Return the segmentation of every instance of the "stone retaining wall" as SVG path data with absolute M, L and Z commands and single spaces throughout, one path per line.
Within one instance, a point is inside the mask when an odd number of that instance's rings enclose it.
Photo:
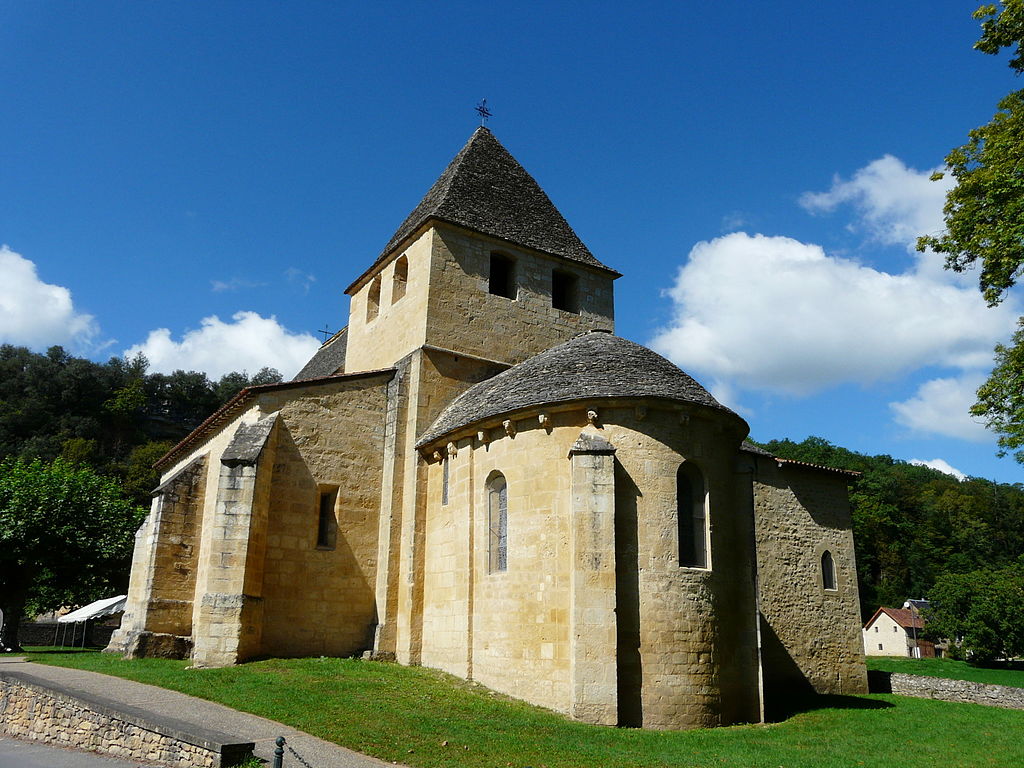
M 217 768 L 236 765 L 251 755 L 254 744 L 234 742 L 228 735 L 202 729 L 168 718 L 159 718 L 150 713 L 80 692 L 72 694 L 51 683 L 44 686 L 18 673 L 2 672 L 0 676 L 0 732 L 16 738 L 40 741 L 118 757 L 122 759 L 153 761 L 183 768 Z
M 873 671 L 869 673 L 871 693 L 888 693 L 947 701 L 970 703 L 1014 709 L 1024 709 L 1024 688 L 979 683 L 975 682 L 900 673 L 892 673 Z

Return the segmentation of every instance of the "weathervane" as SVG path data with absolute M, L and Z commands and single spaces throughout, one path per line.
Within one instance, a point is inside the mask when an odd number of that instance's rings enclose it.
M 476 112 L 480 115 L 481 121 L 481 126 L 485 125 L 486 121 L 493 115 L 486 105 L 486 98 L 483 98 L 475 108 Z
M 331 336 L 333 336 L 334 332 L 327 329 L 326 324 L 325 325 L 325 329 L 318 330 L 317 333 L 324 334 L 324 338 L 325 342 Z

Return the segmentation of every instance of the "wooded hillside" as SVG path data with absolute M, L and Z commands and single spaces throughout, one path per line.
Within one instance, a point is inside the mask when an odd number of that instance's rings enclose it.
M 900 606 L 908 598 L 926 596 L 941 574 L 961 573 L 1013 564 L 1024 551 L 1024 484 L 999 483 L 974 477 L 961 481 L 940 471 L 896 460 L 887 455 L 867 456 L 835 445 L 820 437 L 810 437 L 799 443 L 787 439 L 758 444 L 779 457 L 862 472 L 862 476 L 852 483 L 850 491 L 862 612 L 866 619 L 879 605 Z

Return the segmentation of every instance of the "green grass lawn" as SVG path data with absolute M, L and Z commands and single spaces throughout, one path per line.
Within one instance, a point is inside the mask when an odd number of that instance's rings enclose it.
M 1024 765 L 1024 712 L 887 695 L 820 697 L 781 723 L 678 732 L 629 730 L 579 724 L 554 713 L 497 695 L 480 686 L 428 669 L 348 659 L 273 659 L 220 669 L 186 670 L 186 662 L 152 659 L 129 661 L 96 652 L 59 653 L 31 652 L 34 661 L 97 671 L 177 690 L 289 724 L 320 737 L 386 760 L 427 767 L 638 768 L 695 767 L 714 768 L 821 768 L 891 764 L 919 768 Z
M 868 670 L 874 670 L 953 679 L 1024 688 L 1024 665 L 1018 662 L 1003 663 L 990 666 L 976 666 L 966 662 L 947 659 L 918 659 L 891 657 L 866 657 Z

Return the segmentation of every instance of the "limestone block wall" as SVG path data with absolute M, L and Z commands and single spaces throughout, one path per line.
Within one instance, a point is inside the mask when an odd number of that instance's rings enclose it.
M 444 224 L 437 224 L 433 230 L 429 304 L 426 331 L 426 344 L 514 364 L 587 330 L 598 329 L 613 330 L 614 320 L 612 278 L 609 274 L 529 250 L 510 246 L 501 241 Z M 514 300 L 488 293 L 491 252 L 498 252 L 514 260 L 518 298 Z M 576 313 L 553 308 L 551 297 L 552 271 L 556 268 L 577 275 L 580 311 Z
M 136 533 L 128 597 L 120 628 L 114 633 L 108 650 L 131 654 L 141 632 L 186 636 L 191 634 L 193 600 L 198 559 L 198 534 L 202 520 L 202 498 L 207 468 L 205 458 L 199 456 L 162 484 L 153 500 L 150 513 Z
M 616 447 L 616 473 L 619 677 L 619 722 L 651 728 L 683 728 L 706 727 L 759 720 L 754 596 L 749 516 L 737 503 L 733 456 L 745 429 L 733 419 L 701 409 L 613 408 L 598 408 L 607 439 Z M 709 568 L 680 566 L 677 518 L 677 473 L 683 461 L 696 465 L 705 484 L 709 534 Z
M 751 513 L 736 509 L 734 459 L 742 428 L 727 417 L 607 402 L 552 408 L 542 426 L 538 413 L 524 413 L 511 420 L 510 435 L 502 425 L 480 425 L 478 434 L 462 436 L 437 452 L 427 471 L 422 663 L 476 679 L 502 692 L 591 721 L 659 728 L 683 728 L 759 720 Z M 677 543 L 676 473 L 684 457 L 698 463 L 707 482 L 712 568 L 680 568 Z M 586 543 L 598 534 L 603 481 L 585 483 L 582 474 L 601 475 L 599 466 L 579 467 L 576 485 L 570 451 L 585 429 L 614 446 L 613 480 L 614 534 L 603 551 Z M 508 492 L 508 571 L 490 573 L 488 559 L 487 481 L 498 471 L 506 478 Z M 602 566 L 614 568 L 614 605 L 609 607 Z M 588 623 L 613 625 L 610 636 L 588 629 Z M 449 503 L 442 503 L 446 455 Z M 588 425 L 587 410 L 597 410 L 597 426 Z
M 580 414 L 564 414 L 557 423 L 574 427 L 554 430 L 531 429 L 525 421 L 515 437 L 508 437 L 500 426 L 485 429 L 486 444 L 471 438 L 459 440 L 449 461 L 448 505 L 442 504 L 443 463 L 430 463 L 426 514 L 422 663 L 472 678 L 492 688 L 562 712 L 570 711 L 570 564 L 569 495 L 571 478 L 568 453 L 581 428 Z M 508 566 L 505 572 L 490 572 L 488 560 L 489 528 L 486 491 L 488 477 L 499 471 L 507 482 Z
M 367 648 L 376 619 L 374 597 L 377 559 L 378 511 L 381 483 L 388 374 L 339 380 L 326 386 L 260 395 L 260 409 L 279 411 L 277 445 L 268 510 L 266 553 L 261 572 L 263 604 L 262 653 L 277 655 L 346 655 Z M 320 494 L 335 491 L 335 539 L 332 547 L 317 548 Z
M 853 542 L 845 476 L 786 464 L 780 466 L 770 458 L 757 456 L 754 483 L 754 495 L 765 695 L 767 700 L 807 686 L 820 693 L 862 693 L 867 691 Z M 821 568 L 821 556 L 826 549 L 833 555 L 837 589 L 824 589 Z
M 432 231 L 428 230 L 401 252 L 394 254 L 390 261 L 353 289 L 350 302 L 346 364 L 346 372 L 375 370 L 388 367 L 423 344 L 425 340 L 429 278 L 431 269 Z M 403 293 L 401 287 L 397 292 L 395 271 L 398 258 L 403 255 L 406 259 L 408 270 Z M 367 312 L 371 294 L 375 289 L 375 276 L 379 276 L 379 300 L 376 316 L 370 319 Z

